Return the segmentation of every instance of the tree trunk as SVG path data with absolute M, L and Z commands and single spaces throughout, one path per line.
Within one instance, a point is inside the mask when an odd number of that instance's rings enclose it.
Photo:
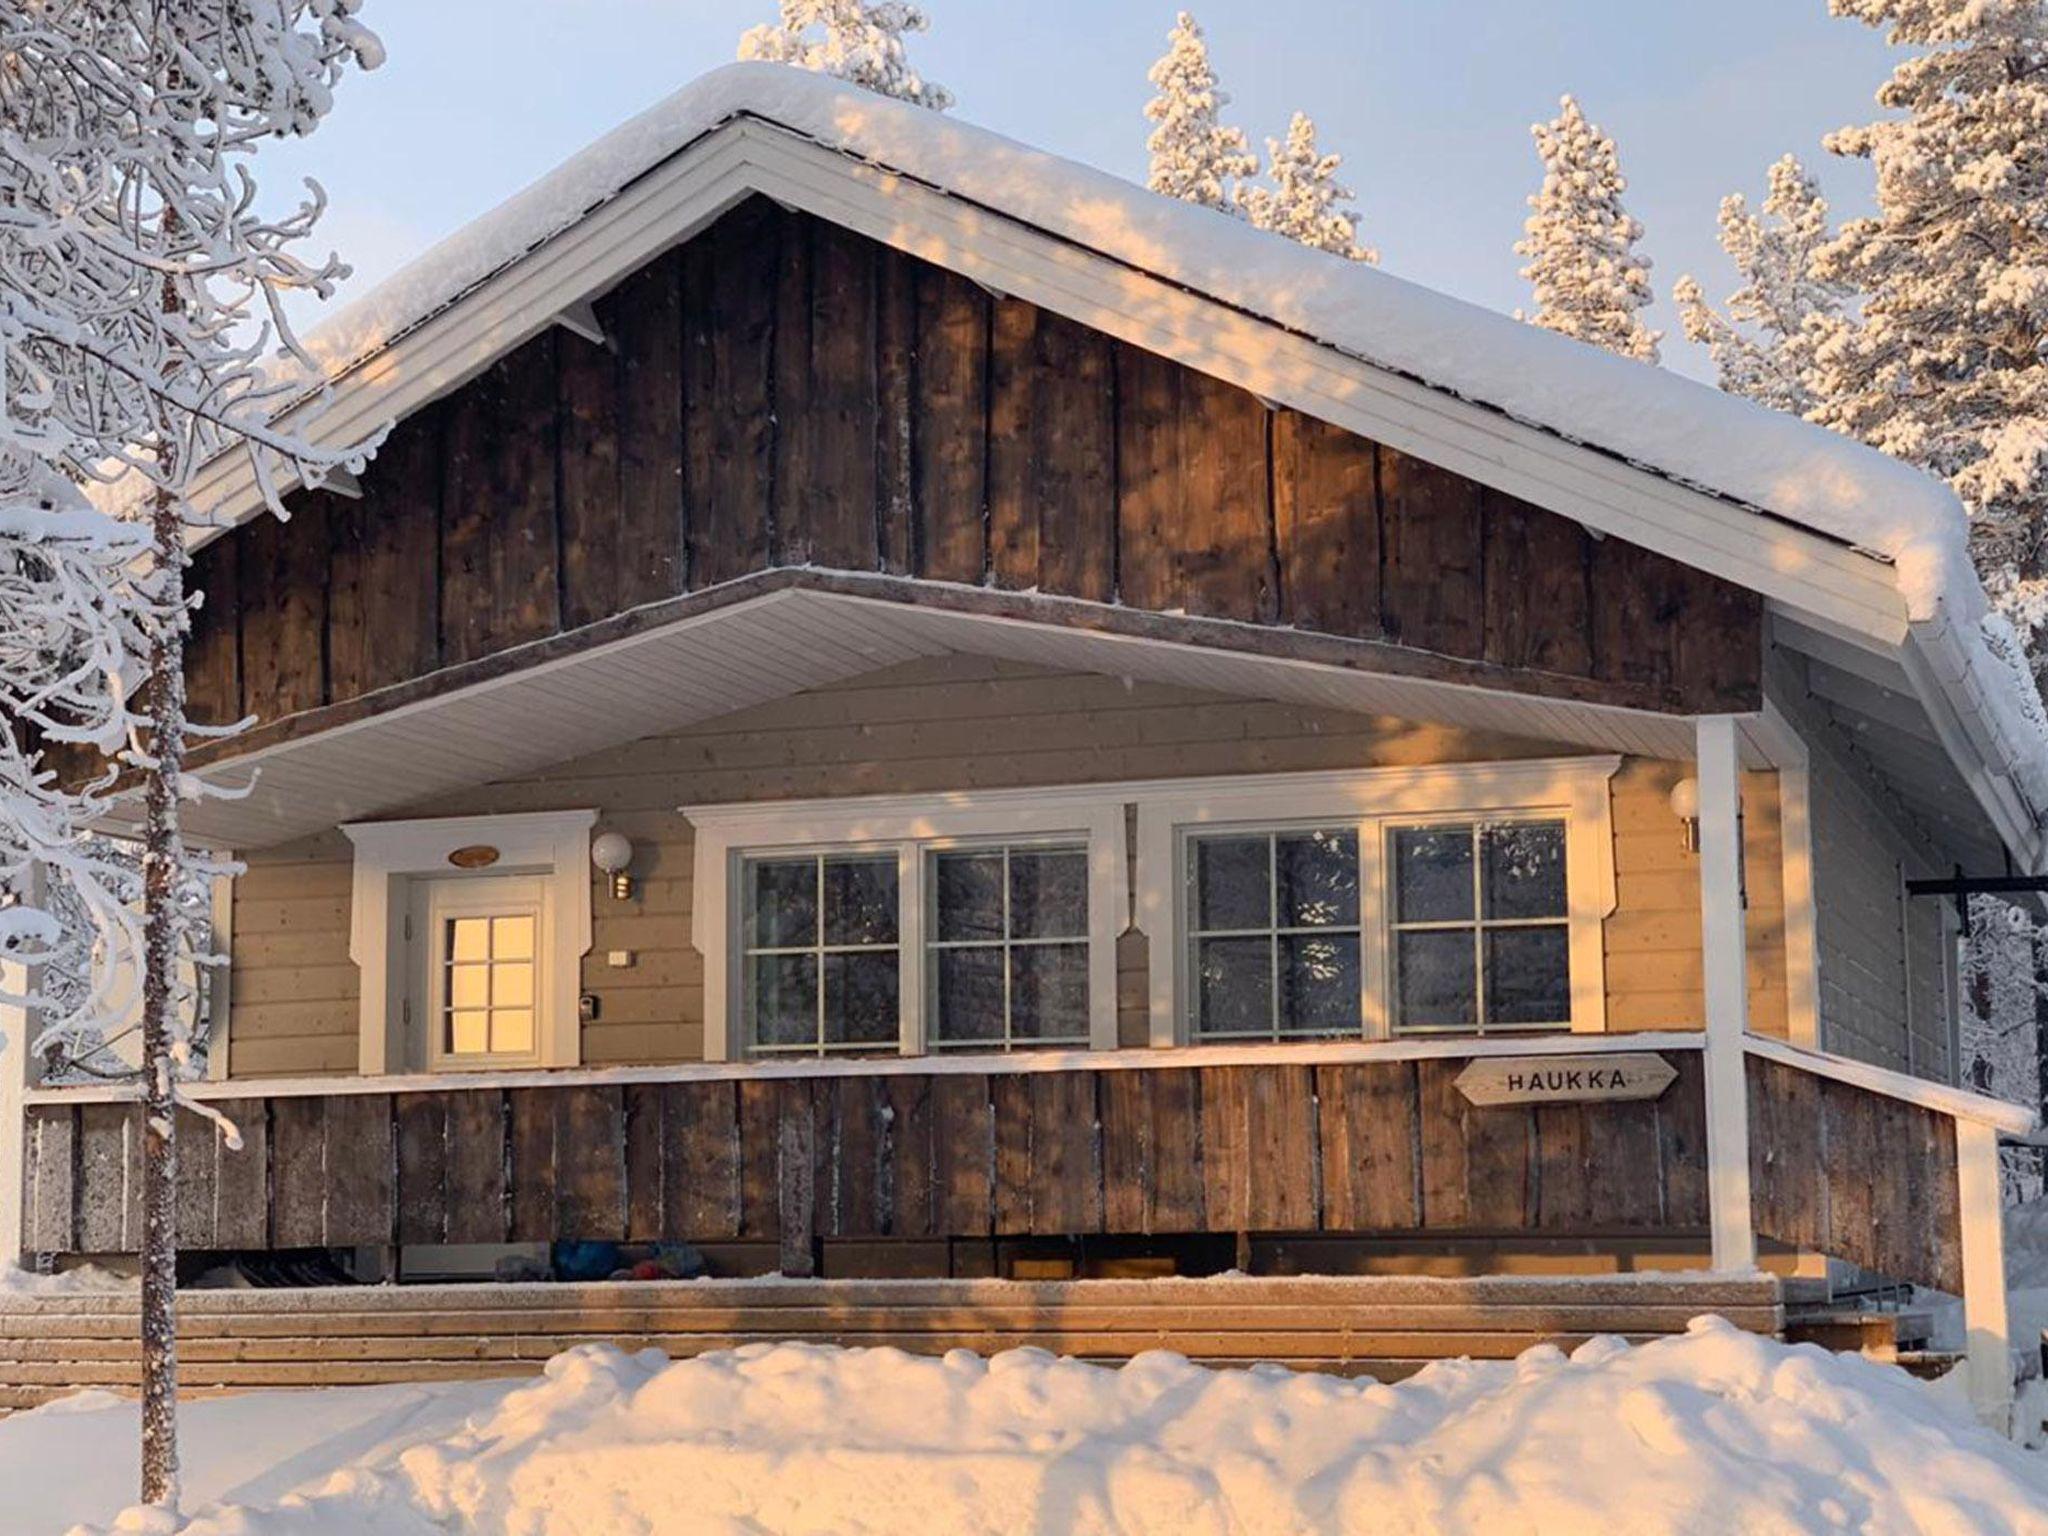
M 176 1305 L 176 1119 L 174 1106 L 176 973 L 185 918 L 179 902 L 185 863 L 179 820 L 185 717 L 184 667 L 184 526 L 173 496 L 158 494 L 151 517 L 164 618 L 153 636 L 150 663 L 151 762 L 147 776 L 144 865 L 143 1100 L 143 1241 L 141 1261 L 141 1498 L 144 1503 L 175 1509 L 178 1497 Z

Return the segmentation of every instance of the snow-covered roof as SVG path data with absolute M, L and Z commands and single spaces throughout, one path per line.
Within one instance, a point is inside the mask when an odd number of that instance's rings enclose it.
M 1995 770 L 2012 774 L 2034 807 L 2048 807 L 2048 722 L 2011 629 L 1991 613 L 1967 554 L 1965 509 L 1944 483 L 1842 436 L 1662 369 L 1623 359 L 1379 270 L 1331 256 L 972 125 L 807 72 L 768 64 L 734 64 L 706 74 L 627 122 L 409 264 L 313 331 L 306 344 L 331 377 L 349 370 L 577 221 L 694 141 L 734 118 L 755 117 L 987 208 L 1371 364 L 1890 561 L 1914 630 L 1947 652 L 1938 668 L 1958 707 L 1991 727 Z

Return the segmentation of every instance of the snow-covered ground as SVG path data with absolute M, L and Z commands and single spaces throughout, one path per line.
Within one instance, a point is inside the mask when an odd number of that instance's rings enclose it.
M 1635 1348 L 1601 1339 L 1568 1356 L 1544 1346 L 1513 1362 L 1440 1364 L 1396 1386 L 1263 1369 L 1215 1372 L 1160 1353 L 1111 1370 L 1021 1350 L 989 1360 L 777 1344 L 676 1363 L 591 1345 L 556 1358 L 541 1381 L 255 1395 L 189 1404 L 185 1417 L 192 1536 L 600 1536 L 914 1533 L 1172 1536 L 1306 1532 L 1502 1536 L 1506 1533 L 1922 1533 L 1926 1536 L 2048 1536 L 2048 1462 L 1978 1428 L 1944 1396 L 1887 1367 L 1767 1341 L 1705 1319 L 1687 1335 Z M 133 1477 L 134 1408 L 89 1396 L 0 1423 L 0 1529 L 28 1536 L 114 1519 Z M 170 1527 L 135 1511 L 113 1529 L 149 1533 Z

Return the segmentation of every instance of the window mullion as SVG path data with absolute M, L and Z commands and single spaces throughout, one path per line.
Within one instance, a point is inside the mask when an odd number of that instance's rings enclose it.
M 823 934 L 826 923 L 825 896 L 825 857 L 819 854 L 814 862 L 815 900 L 814 927 L 814 1040 L 816 1053 L 822 1056 L 825 1051 L 826 1012 L 825 1003 L 825 955 Z
M 1269 834 L 1266 839 L 1268 854 L 1268 922 L 1266 935 L 1269 961 L 1269 1018 L 1274 1042 L 1282 1039 L 1282 1024 L 1280 1013 L 1278 911 L 1279 895 L 1277 879 L 1277 834 Z
M 1475 1031 L 1482 1036 L 1487 1032 L 1488 1014 L 1486 987 L 1483 862 L 1485 846 L 1483 823 L 1475 820 L 1472 828 L 1473 936 L 1473 949 L 1475 993 Z
M 898 845 L 899 1009 L 899 1051 L 906 1056 L 925 1052 L 929 1031 L 926 1015 L 927 983 L 931 966 L 936 964 L 936 951 L 928 961 L 924 936 L 929 916 L 924 849 L 914 841 Z

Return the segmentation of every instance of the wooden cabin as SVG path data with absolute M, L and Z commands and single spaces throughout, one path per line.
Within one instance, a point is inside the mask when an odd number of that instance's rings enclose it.
M 2043 867 L 2040 713 L 1958 603 L 1915 597 L 1910 555 L 1854 533 L 1947 492 L 1817 430 L 923 112 L 790 72 L 748 65 L 708 76 L 437 249 L 315 337 L 332 377 L 287 419 L 333 444 L 390 428 L 368 467 L 266 513 L 249 465 L 221 460 L 202 490 L 225 527 L 195 551 L 194 716 L 255 724 L 194 753 L 203 776 L 247 792 L 191 806 L 187 834 L 242 861 L 215 914 L 232 965 L 210 993 L 207 1098 L 241 1126 L 241 1153 L 186 1120 L 180 1241 L 201 1258 L 332 1249 L 388 1278 L 451 1274 L 523 1244 L 688 1242 L 718 1274 L 813 1276 L 816 1306 L 913 1338 L 887 1280 L 997 1317 L 1000 1287 L 1106 1277 L 1089 1324 L 1101 1337 L 1169 1338 L 1144 1308 L 1220 1271 L 1326 1278 L 1260 1294 L 1327 1339 L 1377 1276 L 1458 1337 L 1657 1332 L 1705 1305 L 1781 1330 L 1790 1285 L 1868 1273 L 1966 1296 L 1971 1391 L 1993 1416 L 2009 1399 L 1995 1145 L 2032 1117 L 1959 1087 L 1953 903 L 1911 894 L 1915 878 Z M 105 1256 L 136 1246 L 135 1109 L 122 1090 L 37 1083 L 13 1058 L 4 1241 L 29 1254 Z M 758 1286 L 718 1337 L 788 1329 Z M 226 1307 L 217 1357 L 252 1360 Z

